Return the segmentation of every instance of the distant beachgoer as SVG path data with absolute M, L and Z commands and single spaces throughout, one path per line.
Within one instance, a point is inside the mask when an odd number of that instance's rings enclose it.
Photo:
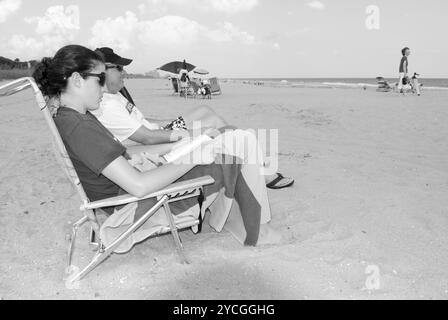
M 188 74 L 187 65 L 185 60 L 183 60 L 183 64 L 182 68 L 179 72 L 179 77 L 178 75 L 181 90 L 187 90 L 187 89 L 189 85 L 190 78 Z M 183 93 L 186 94 L 186 92 Z
M 400 62 L 399 70 L 399 74 L 398 89 L 400 93 L 403 93 L 403 86 L 407 84 L 407 77 L 409 68 L 408 57 L 411 53 L 410 48 L 406 47 L 402 49 L 402 58 Z
M 412 78 L 412 84 L 414 92 L 417 93 L 417 94 L 419 97 L 421 93 L 420 92 L 420 85 L 418 81 L 418 78 L 419 74 L 415 73 L 414 74 Z

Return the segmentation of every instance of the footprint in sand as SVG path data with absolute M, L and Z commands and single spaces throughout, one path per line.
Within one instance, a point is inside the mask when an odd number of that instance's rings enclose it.
M 292 117 L 299 120 L 303 122 L 305 126 L 317 126 L 328 125 L 332 123 L 333 122 L 330 117 L 318 111 L 309 109 L 301 109 L 297 111 L 296 110 L 295 115 L 292 115 Z
M 311 215 L 306 217 L 296 224 L 288 226 L 288 235 L 285 236 L 286 242 L 289 244 L 305 242 L 317 243 L 341 241 L 353 238 L 356 235 L 349 228 L 332 222 L 327 220 L 321 220 L 316 216 Z
M 317 234 L 325 233 L 329 230 L 331 226 L 331 222 L 319 220 L 317 217 L 311 216 L 307 216 L 298 223 L 291 225 L 287 227 L 288 231 L 284 238 L 287 239 L 286 243 L 290 244 L 297 243 L 301 243 L 309 240 L 313 238 Z
M 345 227 L 339 224 L 335 224 L 331 223 L 329 226 L 328 230 L 325 231 L 320 233 L 317 233 L 309 240 L 315 243 L 327 242 L 342 241 L 349 239 L 353 237 L 354 237 L 354 232 L 352 231 L 347 227 Z

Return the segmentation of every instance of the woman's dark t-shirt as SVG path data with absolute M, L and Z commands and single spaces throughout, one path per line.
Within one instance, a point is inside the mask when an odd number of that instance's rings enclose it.
M 63 141 L 83 187 L 90 201 L 94 201 L 117 196 L 120 190 L 119 186 L 100 173 L 112 162 L 120 156 L 126 156 L 126 148 L 99 122 L 95 116 L 88 112 L 85 114 L 80 113 L 75 110 L 65 107 L 60 107 L 55 115 L 54 120 Z

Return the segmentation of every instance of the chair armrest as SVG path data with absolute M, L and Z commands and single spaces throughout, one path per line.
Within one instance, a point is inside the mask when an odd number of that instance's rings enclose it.
M 30 78 L 26 77 L 22 78 L 20 78 L 13 81 L 0 86 L 0 96 L 8 96 L 26 89 L 31 86 Z
M 178 193 L 186 191 L 190 189 L 195 189 L 205 185 L 209 185 L 214 183 L 215 181 L 212 177 L 208 176 L 203 176 L 195 179 L 183 181 L 176 183 L 170 185 L 163 189 L 151 194 L 149 194 L 141 198 L 135 197 L 129 194 L 122 195 L 93 202 L 89 202 L 81 205 L 80 210 L 82 211 L 122 205 L 150 198 L 156 197 L 160 197 L 164 195 L 178 194 Z

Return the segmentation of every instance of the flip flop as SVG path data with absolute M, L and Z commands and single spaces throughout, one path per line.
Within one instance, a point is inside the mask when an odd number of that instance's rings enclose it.
M 266 184 L 266 187 L 272 189 L 280 189 L 292 186 L 294 183 L 294 179 L 285 177 L 280 173 L 277 173 L 277 178 L 276 178 L 272 181 L 270 183 Z M 282 181 L 286 181 L 286 182 L 278 184 Z

